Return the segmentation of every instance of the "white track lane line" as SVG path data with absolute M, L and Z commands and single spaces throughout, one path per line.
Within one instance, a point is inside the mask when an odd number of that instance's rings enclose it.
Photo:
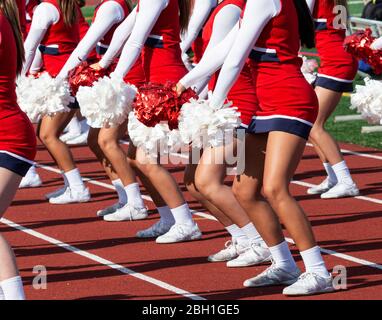
M 86 258 L 100 264 L 116 270 L 122 273 L 144 281 L 171 292 L 184 297 L 188 298 L 192 300 L 207 300 L 202 297 L 184 290 L 171 285 L 167 283 L 145 275 L 134 271 L 135 270 L 130 269 L 118 264 L 116 264 L 99 256 L 80 249 L 56 239 L 45 235 L 41 233 L 25 227 L 18 224 L 7 219 L 3 218 L 0 221 L 0 222 L 13 228 L 30 235 L 62 248 L 73 253 Z
M 345 260 L 362 265 L 377 269 L 382 270 L 382 265 L 366 260 L 355 257 L 345 254 L 334 251 L 329 249 L 321 248 L 321 251 L 326 254 Z M 84 178 L 84 182 L 85 181 L 91 184 L 106 188 L 111 190 L 115 190 L 114 186 L 109 184 L 93 180 L 88 178 Z M 197 216 L 210 220 L 217 221 L 215 217 L 209 214 L 192 210 L 192 213 Z M 382 204 L 381 200 L 365 197 L 356 197 L 357 199 L 377 203 Z M 292 181 L 292 183 L 305 187 L 311 187 L 315 185 L 299 181 Z M 60 170 L 46 166 L 38 165 L 41 168 L 53 172 L 60 174 Z M 143 198 L 148 201 L 153 202 L 150 196 L 142 195 Z M 294 241 L 290 238 L 286 238 L 287 242 L 294 244 Z

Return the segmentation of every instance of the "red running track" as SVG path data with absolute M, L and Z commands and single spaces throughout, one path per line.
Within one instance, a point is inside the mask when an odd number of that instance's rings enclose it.
M 91 203 L 56 206 L 48 204 L 43 195 L 53 190 L 62 183 L 47 152 L 40 147 L 37 158 L 38 163 L 48 167 L 37 169 L 44 181 L 44 187 L 19 191 L 0 228 L 14 248 L 25 286 L 27 298 L 34 299 L 288 299 L 281 294 L 282 287 L 247 289 L 242 287 L 242 281 L 263 271 L 264 266 L 236 269 L 227 269 L 224 263 L 208 263 L 205 257 L 222 248 L 228 237 L 221 225 L 207 216 L 195 215 L 204 235 L 202 241 L 170 245 L 159 245 L 154 242 L 135 238 L 136 231 L 149 226 L 159 217 L 154 210 L 148 220 L 137 222 L 107 223 L 95 216 L 97 210 L 115 202 L 116 196 L 99 165 L 86 146 L 72 148 L 83 177 L 91 179 L 88 184 L 93 196 Z M 360 152 L 360 155 L 346 154 L 346 159 L 362 191 L 362 197 L 356 199 L 324 200 L 305 194 L 308 184 L 318 184 L 325 175 L 319 160 L 311 147 L 307 148 L 291 189 L 309 215 L 317 238 L 325 253 L 325 258 L 330 269 L 340 265 L 347 267 L 348 289 L 334 293 L 304 298 L 309 299 L 382 299 L 382 152 L 351 145 L 341 145 L 345 149 Z M 47 267 L 48 279 L 47 290 L 37 290 L 32 287 L 34 276 L 33 269 L 37 264 Z M 183 190 L 182 178 L 183 166 L 169 166 Z M 203 213 L 202 208 L 185 193 L 192 209 Z M 298 263 L 302 267 L 296 248 L 292 248 Z M 154 209 L 151 202 L 147 201 L 148 208 Z

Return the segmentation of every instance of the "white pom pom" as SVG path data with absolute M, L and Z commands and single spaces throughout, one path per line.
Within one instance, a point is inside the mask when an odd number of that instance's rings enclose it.
M 317 67 L 317 63 L 316 61 L 312 59 L 308 59 L 307 57 L 303 56 L 302 59 L 303 59 L 303 63 L 301 69 L 301 71 L 303 74 L 308 83 L 313 84 L 315 81 L 317 77 L 315 70 Z
M 173 152 L 177 152 L 182 146 L 182 143 L 180 135 L 179 130 L 170 130 L 167 123 L 162 123 L 158 124 L 154 127 L 147 127 L 136 118 L 134 112 L 130 112 L 129 117 L 128 128 L 129 136 L 133 144 L 137 147 L 143 149 L 145 153 L 154 158 L 158 156 L 158 151 L 161 155 L 166 154 Z
M 379 124 L 382 120 L 382 81 L 372 80 L 368 78 L 365 78 L 365 86 L 357 85 L 355 93 L 351 95 L 351 109 L 356 109 L 369 124 Z
M 38 121 L 39 117 L 47 115 L 52 116 L 58 113 L 67 112 L 71 110 L 67 107 L 70 103 L 74 102 L 74 98 L 70 94 L 69 84 L 66 80 L 58 78 L 53 78 L 47 73 L 43 73 L 40 77 L 36 79 L 31 76 L 29 77 L 20 77 L 17 81 L 17 88 L 16 90 L 20 107 L 30 118 L 32 122 Z
M 88 123 L 92 128 L 113 127 L 118 126 L 124 122 L 128 117 L 129 112 L 132 110 L 132 104 L 135 98 L 137 91 L 135 86 L 126 84 L 123 80 L 115 77 L 109 77 L 105 76 L 94 83 L 92 87 L 80 87 L 76 96 L 80 106 L 82 115 L 87 118 Z
M 238 112 L 236 107 L 232 107 L 232 103 L 225 104 L 220 108 L 214 108 L 210 106 L 209 101 L 200 99 L 198 100 L 192 99 L 190 102 L 183 105 L 179 117 L 179 128 L 182 140 L 184 144 L 188 144 L 192 143 L 192 147 L 200 148 L 210 146 L 216 147 L 222 145 L 224 140 L 224 135 L 227 131 L 231 131 L 240 126 L 240 113 Z

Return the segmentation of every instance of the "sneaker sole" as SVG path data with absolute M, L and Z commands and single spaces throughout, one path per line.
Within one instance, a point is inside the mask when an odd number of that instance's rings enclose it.
M 52 204 L 62 205 L 69 204 L 82 203 L 86 203 L 90 201 L 90 198 L 86 200 L 82 200 L 76 201 L 61 203 L 60 201 L 59 203 L 51 202 L 49 198 L 49 203 Z
M 307 190 L 307 194 L 312 195 L 319 195 L 324 193 L 330 190 L 331 189 L 327 189 L 322 191 L 313 191 L 309 189 Z
M 30 184 L 23 186 L 19 186 L 19 189 L 33 188 L 37 188 L 42 186 L 42 181 L 41 183 L 31 184 Z
M 133 221 L 137 221 L 146 219 L 148 216 L 147 214 L 146 216 L 138 217 L 140 218 L 130 219 L 126 219 L 112 220 L 108 220 L 104 219 L 104 221 L 111 222 L 118 222 Z M 106 215 L 103 217 L 111 215 L 109 214 L 107 215 Z
M 328 293 L 334 292 L 336 290 L 332 287 L 328 288 L 326 288 L 320 291 L 307 293 L 287 293 L 283 292 L 284 295 L 289 296 L 307 296 L 323 294 Z
M 265 264 L 271 261 L 271 257 L 270 257 L 268 258 L 267 258 L 259 262 L 254 263 L 250 264 L 247 264 L 243 265 L 245 264 L 239 265 L 240 264 L 234 265 L 228 265 L 227 263 L 227 267 L 230 268 L 235 268 L 248 267 L 252 266 Z
M 230 259 L 221 259 L 221 260 L 208 257 L 207 260 L 210 262 L 225 262 L 232 261 L 232 260 L 237 258 L 238 257 L 234 257 Z
M 288 286 L 293 284 L 298 280 L 298 276 L 297 278 L 280 282 L 281 283 L 267 283 L 261 284 L 247 285 L 243 284 L 245 288 L 246 287 L 266 287 L 277 286 L 288 285 Z
M 156 241 L 157 244 L 171 244 L 176 243 L 187 242 L 201 239 L 202 238 L 202 234 L 200 232 L 200 234 L 193 236 L 189 239 L 186 239 L 178 241 L 163 241 L 165 242 L 158 241 L 158 238 Z
M 335 194 L 323 195 L 322 193 L 321 198 L 322 199 L 338 199 L 342 198 L 355 197 L 360 195 L 359 191 L 358 193 L 352 194 L 340 194 L 342 195 Z

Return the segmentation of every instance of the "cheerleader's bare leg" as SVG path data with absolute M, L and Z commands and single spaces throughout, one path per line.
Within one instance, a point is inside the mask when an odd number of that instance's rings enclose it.
M 25 299 L 22 282 L 18 272 L 15 257 L 13 251 L 4 236 L 0 232 L 0 300 L 21 300 Z M 12 201 L 17 190 L 22 177 L 11 171 L 4 168 L 0 168 L 0 219 L 2 217 Z

